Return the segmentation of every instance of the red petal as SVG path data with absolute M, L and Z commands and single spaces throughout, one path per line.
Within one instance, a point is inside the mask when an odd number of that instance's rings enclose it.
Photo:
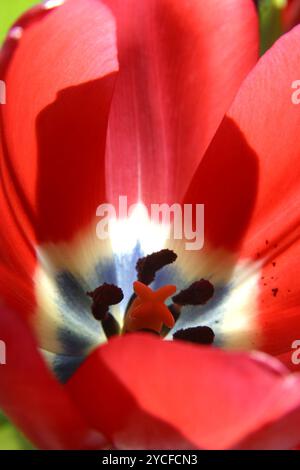
M 299 376 L 296 378 L 291 376 L 287 378 L 281 386 L 276 389 L 273 397 L 274 403 L 273 415 L 268 418 L 268 422 L 260 429 L 242 441 L 237 448 L 241 449 L 260 450 L 276 450 L 293 449 L 299 443 L 300 415 L 299 390 L 300 385 Z M 285 407 L 285 405 L 282 407 L 282 401 L 285 400 L 285 392 L 288 391 L 289 395 L 288 399 L 290 402 L 282 415 L 280 409 Z M 278 411 L 279 415 L 274 419 Z
M 62 387 L 51 374 L 37 351 L 37 347 L 33 340 L 29 331 L 14 312 L 1 309 L 0 316 L 0 339 L 6 343 L 6 364 L 0 366 L 0 406 L 4 411 L 22 430 L 33 443 L 40 448 L 47 449 L 101 448 L 106 442 L 102 435 L 90 428 L 86 423 Z
M 0 206 L 2 229 L 0 232 L 0 282 L 1 298 L 4 303 L 8 305 L 16 311 L 26 316 L 34 311 L 35 302 L 33 291 L 33 281 L 32 277 L 35 269 L 35 254 L 24 233 L 24 230 L 16 216 L 15 209 L 11 207 L 3 179 L 1 179 L 0 192 Z M 0 144 L 0 160 L 2 169 L 4 160 L 1 143 Z
M 277 355 L 277 359 L 280 361 L 288 368 L 292 371 L 296 372 L 300 372 L 300 346 L 299 348 L 300 342 L 300 338 L 299 340 L 295 340 L 295 344 L 292 344 L 293 348 L 286 353 Z
M 275 244 L 284 238 L 284 243 L 288 247 L 295 237 L 300 217 L 299 164 L 299 132 L 300 118 L 299 107 L 292 103 L 292 95 L 295 91 L 292 86 L 299 69 L 299 56 L 296 49 L 300 39 L 300 26 L 291 32 L 283 36 L 269 52 L 265 54 L 243 85 L 228 116 L 243 135 L 250 149 L 244 157 L 240 152 L 240 158 L 249 159 L 251 156 L 258 166 L 256 198 L 252 213 L 251 222 L 244 240 L 242 254 L 245 256 L 264 257 L 267 251 L 270 255 L 273 249 L 281 248 Z M 233 147 L 229 144 L 225 146 L 227 152 Z
M 238 249 L 250 219 L 255 201 L 257 188 L 258 166 L 256 156 L 249 146 L 238 125 L 232 119 L 225 117 L 213 140 L 197 170 L 184 199 L 184 204 L 204 204 L 205 212 L 204 226 L 205 230 L 205 246 L 210 245 L 233 252 Z
M 50 10 L 47 14 L 35 11 L 22 18 L 13 29 L 2 53 L 2 65 L 1 78 L 5 79 L 7 86 L 7 104 L 1 107 L 4 155 L 3 172 L 6 190 L 20 224 L 31 240 L 31 228 L 39 242 L 65 240 L 73 236 L 79 228 L 84 227 L 92 221 L 97 205 L 104 199 L 104 156 L 108 115 L 114 84 L 114 76 L 118 67 L 115 40 L 115 23 L 107 7 L 97 0 L 70 0 L 61 6 Z M 15 34 L 22 35 L 20 40 L 14 40 Z M 19 28 L 20 23 L 24 29 Z
M 262 265 L 259 305 L 259 327 L 261 337 L 258 346 L 274 355 L 292 351 L 292 342 L 297 339 L 300 328 L 299 301 L 300 297 L 299 284 L 300 267 L 298 262 L 300 250 L 299 237 L 300 211 L 299 168 L 299 136 L 300 118 L 299 105 L 292 104 L 292 95 L 294 91 L 292 84 L 298 76 L 300 62 L 297 50 L 300 39 L 300 26 L 282 37 L 270 52 L 265 55 L 242 87 L 229 114 L 233 122 L 239 127 L 258 162 L 257 194 L 252 216 L 243 244 L 241 256 L 258 260 Z
M 299 278 L 300 274 L 299 260 L 300 252 L 300 239 L 292 243 L 289 247 L 285 247 L 281 250 L 275 250 L 274 257 L 270 256 L 267 262 L 264 263 L 260 284 L 259 311 L 259 327 L 261 331 L 260 338 L 260 348 L 274 355 L 286 354 L 286 365 L 292 369 L 295 368 L 300 371 L 300 365 L 294 364 L 292 359 L 294 351 L 292 346 L 295 341 L 300 339 L 300 314 L 299 310 L 300 300 Z
M 300 28 L 282 37 L 272 49 L 262 57 L 260 61 L 244 82 L 231 108 L 219 129 L 203 161 L 199 166 L 194 180 L 189 189 L 187 200 L 205 203 L 205 227 L 207 240 L 214 245 L 229 249 L 236 249 L 247 230 L 246 247 L 242 254 L 256 256 L 257 252 L 266 248 L 266 240 L 271 241 L 293 231 L 299 218 L 299 175 L 297 170 L 299 166 L 299 145 L 298 132 L 300 121 L 299 107 L 292 104 L 293 83 L 296 79 L 299 66 L 299 58 L 297 51 L 300 35 Z M 251 218 L 251 227 L 247 227 Z M 280 122 L 280 133 L 277 127 Z
M 282 13 L 282 20 L 285 32 L 286 31 L 288 31 L 299 23 L 300 23 L 300 4 L 298 0 L 288 0 L 288 5 L 284 9 Z
M 277 422 L 298 407 L 299 414 L 300 404 L 299 391 L 300 379 L 295 377 L 294 382 L 268 358 L 257 360 L 247 354 L 234 354 L 214 349 L 158 340 L 149 336 L 132 334 L 122 338 L 110 341 L 107 346 L 100 347 L 90 356 L 66 385 L 73 398 L 92 426 L 107 433 L 116 448 L 158 448 L 162 449 L 197 448 L 215 449 L 237 447 L 249 436 L 261 431 L 263 427 Z M 299 441 L 299 428 L 292 427 L 284 437 L 284 447 L 292 447 Z M 292 412 L 288 419 L 292 420 L 296 417 Z M 274 442 L 274 447 L 278 447 L 278 442 Z
M 238 253 L 242 261 L 251 260 L 258 263 L 242 273 L 247 275 L 258 274 L 258 297 L 254 288 L 248 307 L 243 307 L 255 332 L 254 346 L 274 354 L 292 353 L 291 346 L 300 331 L 299 298 L 299 240 L 300 234 L 299 147 L 300 107 L 292 102 L 292 95 L 296 90 L 291 86 L 298 77 L 299 63 L 298 45 L 300 40 L 300 26 L 283 36 L 269 52 L 264 55 L 242 85 L 234 103 L 219 129 L 198 170 L 185 202 L 205 203 L 205 241 L 207 246 Z
M 28 278 L 28 273 L 23 277 L 18 273 L 5 267 L 5 264 L 0 263 L 1 303 L 3 303 L 11 308 L 26 319 L 35 311 L 35 300 L 33 290 L 33 280 Z
M 115 201 L 120 194 L 128 195 L 130 203 L 142 199 L 145 203 L 179 201 L 201 158 L 242 81 L 257 60 L 257 15 L 252 1 L 231 0 L 206 2 L 185 0 L 150 0 L 146 1 L 126 0 L 104 0 L 115 15 L 118 27 L 120 70 L 110 114 L 107 154 L 107 183 L 110 200 Z

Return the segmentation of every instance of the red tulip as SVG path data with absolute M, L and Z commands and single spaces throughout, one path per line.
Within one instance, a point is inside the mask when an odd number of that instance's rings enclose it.
M 300 26 L 281 38 L 257 63 L 257 14 L 252 0 L 231 0 L 200 2 L 189 0 L 68 0 L 59 7 L 48 1 L 22 17 L 12 29 L 1 53 L 0 77 L 7 85 L 6 105 L 1 106 L 1 287 L 0 339 L 7 345 L 7 364 L 0 366 L 0 406 L 38 447 L 51 449 L 134 448 L 186 449 L 295 448 L 300 444 L 300 377 L 270 355 L 277 356 L 291 366 L 292 344 L 300 336 L 299 295 L 299 141 L 300 109 L 291 100 L 299 68 Z M 202 305 L 185 307 L 168 338 L 178 329 L 205 326 L 213 330 L 216 346 L 256 349 L 268 353 L 234 352 L 177 340 L 169 341 L 142 332 L 121 335 L 108 341 L 101 322 L 107 311 L 98 309 L 99 283 L 119 284 L 128 302 L 135 276 L 135 261 L 146 253 L 164 248 L 166 240 L 149 225 L 123 219 L 109 242 L 96 238 L 96 208 L 102 203 L 116 203 L 120 194 L 128 195 L 129 203 L 205 203 L 205 245 L 203 250 L 187 251 L 180 240 L 167 244 L 179 257 L 155 278 L 155 290 L 171 283 L 182 289 L 204 277 L 214 286 Z M 142 301 L 129 311 L 149 316 L 149 305 Z M 119 321 L 125 304 L 110 310 Z M 153 304 L 162 299 L 144 289 Z M 140 243 L 127 246 L 125 242 L 132 239 Z M 120 291 L 109 292 L 121 299 Z M 160 304 L 161 315 L 167 314 Z

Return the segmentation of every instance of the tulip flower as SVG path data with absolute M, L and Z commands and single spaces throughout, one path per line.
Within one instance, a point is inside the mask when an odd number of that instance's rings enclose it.
M 0 56 L 0 79 L 6 82 L 6 104 L 1 106 L 1 194 L 0 269 L 1 277 L 0 336 L 6 347 L 6 365 L 0 365 L 0 406 L 39 449 L 292 449 L 300 445 L 300 378 L 292 359 L 292 344 L 300 336 L 299 295 L 299 141 L 300 109 L 291 101 L 293 81 L 298 80 L 300 27 L 286 34 L 258 61 L 257 12 L 253 0 L 229 0 L 204 2 L 189 0 L 71 0 L 46 2 L 25 14 L 10 30 Z M 205 242 L 202 250 L 187 250 L 184 241 L 170 236 L 139 210 L 152 204 L 205 204 Z M 96 237 L 97 207 L 109 203 L 117 206 L 119 196 L 124 194 L 137 210 L 111 225 L 109 240 Z

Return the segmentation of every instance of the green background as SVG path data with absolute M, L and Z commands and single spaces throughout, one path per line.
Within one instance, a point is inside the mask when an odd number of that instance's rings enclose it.
M 39 1 L 35 0 L 0 0 L 0 42 L 2 42 L 9 27 L 25 10 L 34 5 L 40 3 Z
M 279 7 L 284 6 L 285 0 L 262 0 L 260 9 L 261 21 L 261 51 L 264 52 L 278 38 L 281 33 L 280 21 L 279 20 L 280 16 Z M 4 39 L 7 32 L 12 23 L 28 8 L 41 2 L 34 0 L 0 0 L 0 44 Z M 8 421 L 0 412 L 0 450 L 9 449 L 30 449 L 31 446 L 24 438 Z
M 5 418 L 3 414 L 0 413 L 0 450 L 25 450 L 32 449 L 31 445 L 22 435 L 19 431 L 18 432 L 14 426 Z

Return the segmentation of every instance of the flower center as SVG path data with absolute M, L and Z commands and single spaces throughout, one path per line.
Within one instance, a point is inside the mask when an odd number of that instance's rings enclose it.
M 173 315 L 165 304 L 165 302 L 170 296 L 176 292 L 176 286 L 171 285 L 167 285 L 155 291 L 146 285 L 139 281 L 134 282 L 134 290 L 137 297 L 135 298 L 126 314 L 124 322 L 124 332 L 143 331 L 152 331 L 160 335 L 164 326 L 170 329 L 174 327 L 175 323 Z
M 149 286 L 155 279 L 156 273 L 165 266 L 176 261 L 177 255 L 171 250 L 165 249 L 139 259 L 136 266 L 138 280 L 133 283 L 133 294 L 129 301 L 125 312 L 123 330 L 110 312 L 110 306 L 120 303 L 124 296 L 122 290 L 115 285 L 104 283 L 92 292 L 86 292 L 92 300 L 91 310 L 93 315 L 101 324 L 108 338 L 115 335 L 123 334 L 140 331 L 152 333 L 163 337 L 171 331 L 179 317 L 184 313 L 184 306 L 193 306 L 204 305 L 211 299 L 214 293 L 214 287 L 208 280 L 202 279 L 193 283 L 187 288 L 174 295 L 177 289 L 175 285 L 166 285 L 154 291 Z M 173 335 L 174 339 L 183 340 L 201 344 L 212 344 L 215 336 L 213 330 L 205 325 L 178 331 Z M 168 300 L 173 294 L 172 301 Z

